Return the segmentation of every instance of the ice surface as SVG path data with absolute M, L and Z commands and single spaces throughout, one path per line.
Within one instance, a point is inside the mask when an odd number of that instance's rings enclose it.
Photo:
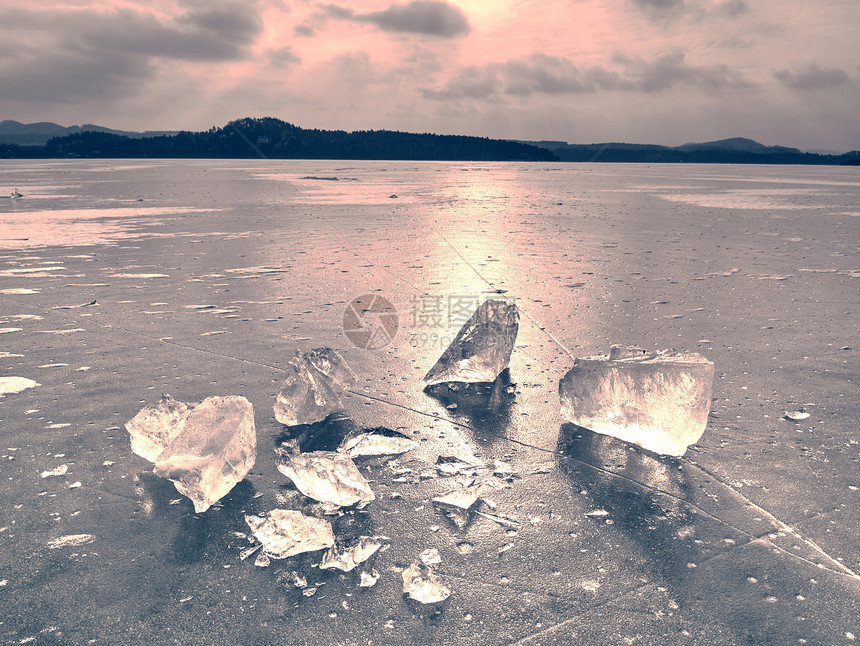
M 194 407 L 177 401 L 165 394 L 157 405 L 145 407 L 125 425 L 132 437 L 132 448 L 134 452 L 155 463 L 154 473 L 171 480 L 179 492 L 192 500 L 196 512 L 200 514 L 225 495 L 246 476 L 254 464 L 256 456 L 256 432 L 252 404 L 242 396 L 210 397 Z
M 519 314 L 516 305 L 500 300 L 488 300 L 480 305 L 460 330 L 452 342 L 435 364 L 423 378 L 428 385 L 450 382 L 493 382 L 508 366 L 518 331 Z
M 576 359 L 573 367 L 559 383 L 562 415 L 573 423 L 599 433 L 612 436 L 661 454 L 679 456 L 684 454 L 688 446 L 698 441 L 706 428 L 710 408 L 714 364 L 696 353 L 683 354 L 672 351 L 655 352 L 632 348 L 613 347 L 610 355 Z
M 411 598 L 424 604 L 429 604 L 442 602 L 450 596 L 451 591 L 443 582 L 440 576 L 430 567 L 419 560 L 410 565 L 402 574 L 403 582 L 403 592 Z
M 329 415 L 343 408 L 339 394 L 356 383 L 357 377 L 339 353 L 329 348 L 324 347 L 301 353 L 297 351 L 284 368 L 286 376 L 279 389 L 274 407 L 275 417 L 280 423 L 290 426 L 320 422 Z
M 325 554 L 319 567 L 323 569 L 336 568 L 346 572 L 350 571 L 368 559 L 382 547 L 382 543 L 373 537 L 365 536 L 361 536 L 357 542 L 351 547 L 342 551 L 338 550 L 336 546 L 331 547 Z
M 365 432 L 351 438 L 346 439 L 337 450 L 346 453 L 351 457 L 365 456 L 396 455 L 415 449 L 418 443 L 410 439 L 402 436 L 391 436 Z
M 264 553 L 272 558 L 282 559 L 301 553 L 319 550 L 334 546 L 334 536 L 331 525 L 328 521 L 307 516 L 296 510 L 274 509 L 265 516 L 246 515 L 245 519 L 254 536 L 263 546 Z
M 278 465 L 278 470 L 293 481 L 297 488 L 305 495 L 321 502 L 331 508 L 352 505 L 361 502 L 368 502 L 375 499 L 374 493 L 350 457 L 345 453 L 323 451 L 304 453 L 280 448 L 276 451 L 283 457 L 284 462 Z

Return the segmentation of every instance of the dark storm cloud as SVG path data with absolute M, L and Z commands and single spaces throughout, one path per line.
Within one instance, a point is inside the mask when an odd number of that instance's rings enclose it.
M 504 95 L 527 96 L 536 94 L 555 95 L 617 91 L 656 93 L 666 91 L 678 86 L 696 88 L 709 92 L 748 88 L 754 86 L 739 73 L 724 65 L 697 66 L 686 63 L 683 52 L 672 52 L 650 61 L 618 55 L 612 61 L 621 68 L 620 72 L 600 66 L 581 68 L 566 58 L 542 55 L 533 55 L 527 58 L 502 64 L 494 63 L 481 68 L 473 67 L 465 68 L 452 77 L 443 88 L 422 90 L 426 97 L 436 99 L 455 99 L 468 98 L 498 100 Z
M 684 0 L 629 0 L 632 5 L 643 13 L 648 17 L 655 20 L 663 20 L 676 18 L 682 14 L 686 8 Z
M 815 61 L 806 64 L 795 71 L 785 69 L 773 71 L 773 76 L 786 86 L 793 89 L 807 91 L 827 89 L 848 83 L 850 79 L 849 75 L 842 69 L 822 66 Z
M 458 7 L 438 0 L 414 0 L 406 4 L 394 4 L 384 10 L 362 14 L 356 13 L 351 9 L 331 4 L 324 7 L 325 14 L 331 18 L 372 24 L 384 31 L 398 33 L 415 33 L 446 38 L 454 38 L 468 34 L 470 30 L 468 19 Z

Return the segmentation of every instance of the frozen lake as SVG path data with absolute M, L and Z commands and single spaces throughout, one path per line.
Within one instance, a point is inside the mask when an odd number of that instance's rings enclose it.
M 607 643 L 724 644 L 853 643 L 860 631 L 860 452 L 857 439 L 860 246 L 860 173 L 856 167 L 200 160 L 0 160 L 0 381 L 0 478 L 0 638 L 7 643 L 181 643 L 502 644 Z M 319 552 L 259 566 L 239 556 L 248 545 L 244 515 L 299 504 L 287 479 L 278 473 L 273 448 L 287 436 L 271 410 L 283 365 L 293 352 L 325 345 L 340 349 L 361 380 L 345 401 L 348 417 L 314 429 L 334 437 L 352 427 L 399 429 L 419 441 L 420 448 L 396 460 L 373 458 L 359 463 L 378 498 L 364 510 L 330 518 L 337 536 L 381 535 L 390 547 L 370 559 L 381 578 L 373 588 L 359 587 L 359 574 L 318 570 Z M 717 366 L 710 420 L 702 440 L 679 459 L 663 458 L 567 424 L 559 414 L 558 381 L 576 358 L 607 352 L 611 343 L 701 353 Z M 213 395 L 245 395 L 255 408 L 258 456 L 254 470 L 218 506 L 200 514 L 130 449 L 124 423 L 163 393 L 191 402 Z M 523 315 L 510 369 L 511 392 L 504 400 L 423 393 L 422 377 L 479 302 L 502 295 L 516 302 Z M 434 469 L 439 456 L 459 456 L 510 467 L 480 511 L 512 519 L 508 526 L 479 515 L 463 530 L 450 523 L 430 501 L 457 484 Z M 401 572 L 426 548 L 438 548 L 451 597 L 436 607 L 403 598 Z M 397 311 L 396 328 L 380 318 L 373 343 L 357 342 L 345 311 L 382 298 Z M 312 597 L 293 585 L 293 571 L 308 579 Z M 803 420 L 785 419 L 785 412 L 809 412 Z M 77 546 L 57 540 L 86 534 Z

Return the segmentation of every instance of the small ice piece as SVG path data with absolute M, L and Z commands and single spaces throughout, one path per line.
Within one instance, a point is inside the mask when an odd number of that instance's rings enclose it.
M 365 456 L 396 455 L 404 453 L 414 449 L 418 445 L 414 440 L 401 436 L 389 436 L 376 433 L 366 432 L 345 440 L 337 450 L 348 454 L 351 457 Z
M 55 469 L 43 471 L 41 474 L 41 478 L 45 478 L 65 475 L 68 470 L 68 464 L 62 464 L 55 468 Z
M 342 551 L 338 550 L 336 546 L 331 547 L 325 554 L 319 567 L 323 569 L 336 568 L 348 573 L 360 564 L 364 562 L 380 549 L 383 544 L 373 537 L 365 536 L 361 536 L 357 542 L 351 547 Z
M 436 565 L 441 563 L 441 556 L 437 548 L 428 548 L 420 553 L 419 558 L 422 563 L 427 566 L 431 566 Z
M 263 553 L 274 559 L 283 559 L 297 554 L 324 549 L 334 545 L 334 536 L 331 525 L 328 521 L 307 516 L 296 510 L 274 509 L 266 515 L 246 515 L 245 520 L 255 537 L 263 546 Z
M 462 530 L 469 524 L 471 511 L 487 487 L 484 483 L 474 483 L 470 485 L 450 492 L 442 496 L 432 498 L 433 502 L 440 506 L 443 512 L 454 524 L 458 529 Z
M 442 496 L 433 498 L 433 502 L 448 507 L 455 507 L 464 511 L 471 509 L 483 493 L 486 487 L 484 483 L 474 483 L 470 485 L 450 492 Z
M 306 453 L 301 453 L 282 448 L 275 450 L 286 460 L 277 467 L 280 472 L 291 480 L 303 494 L 318 501 L 331 508 L 353 505 L 362 502 L 369 502 L 375 499 L 374 493 L 350 457 L 344 453 L 323 451 Z
M 41 384 L 33 380 L 22 377 L 10 376 L 12 377 L 0 377 L 0 398 L 7 394 L 14 394 L 19 393 L 27 389 L 40 386 Z
M 373 587 L 376 583 L 379 578 L 380 574 L 376 569 L 372 569 L 370 573 L 363 571 L 360 574 L 360 587 Z
M 280 423 L 290 426 L 305 424 L 311 424 L 322 421 L 330 414 L 343 409 L 339 394 L 355 384 L 358 378 L 338 352 L 332 349 L 323 347 L 303 353 L 297 351 L 284 368 L 286 376 L 277 393 L 274 407 L 275 417 Z
M 402 572 L 403 584 L 403 593 L 423 604 L 430 604 L 442 602 L 450 596 L 451 591 L 443 582 L 440 576 L 430 567 L 420 561 L 416 561 Z
M 125 425 L 132 437 L 132 448 L 135 453 L 155 463 L 154 473 L 172 481 L 179 492 L 192 500 L 196 513 L 202 513 L 225 495 L 246 476 L 254 464 L 256 456 L 256 434 L 252 404 L 242 396 L 210 397 L 195 406 L 177 402 L 165 394 L 157 405 L 146 407 Z
M 63 547 L 75 547 L 87 544 L 95 540 L 95 536 L 88 534 L 75 534 L 73 535 L 67 535 L 52 540 L 47 543 L 47 547 L 50 549 L 57 549 Z
M 435 364 L 423 378 L 428 385 L 451 382 L 493 382 L 508 366 L 518 331 L 519 315 L 515 304 L 499 300 L 488 300 L 480 305 L 460 330 L 452 342 Z
M 688 446 L 697 442 L 707 426 L 715 364 L 696 353 L 683 354 L 672 351 L 651 351 L 613 346 L 609 355 L 576 359 L 573 367 L 559 383 L 562 415 L 576 425 L 635 444 L 654 452 L 667 455 L 682 456 Z

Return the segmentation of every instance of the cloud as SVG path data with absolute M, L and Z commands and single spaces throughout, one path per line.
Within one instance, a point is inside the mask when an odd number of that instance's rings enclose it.
M 20 9 L 0 9 L 0 42 L 6 42 L 5 53 L 0 54 L 0 85 L 10 101 L 68 102 L 73 101 L 90 103 L 126 97 L 154 77 L 159 61 L 166 59 L 188 61 L 221 62 L 245 59 L 262 28 L 260 18 L 253 8 L 231 2 L 186 3 L 185 12 L 171 18 L 131 9 L 100 11 L 89 9 L 68 9 L 49 12 Z
M 684 52 L 675 51 L 663 55 L 649 62 L 639 58 L 634 59 L 617 54 L 613 60 L 627 68 L 626 76 L 638 90 L 649 93 L 665 91 L 677 85 L 686 85 L 712 92 L 731 89 L 741 89 L 753 87 L 753 83 L 745 79 L 742 74 L 723 64 L 697 66 L 686 63 Z
M 635 91 L 647 93 L 660 93 L 681 85 L 712 92 L 753 87 L 741 74 L 724 65 L 697 66 L 686 63 L 684 52 L 675 51 L 656 58 L 652 61 L 616 54 L 611 61 L 622 70 L 616 71 L 603 66 L 581 68 L 566 58 L 538 54 L 505 63 L 491 63 L 482 67 L 470 66 L 459 71 L 442 88 L 425 89 L 421 92 L 428 98 L 441 100 L 470 98 L 475 99 L 500 100 L 502 96 L 557 95 L 589 93 L 604 91 Z
M 749 6 L 745 0 L 723 0 L 714 7 L 714 11 L 719 15 L 731 18 L 737 17 L 749 11 Z
M 394 4 L 381 11 L 359 14 L 348 8 L 332 4 L 326 5 L 323 10 L 329 18 L 372 24 L 384 31 L 396 33 L 414 33 L 445 38 L 454 38 L 466 35 L 472 30 L 465 14 L 456 6 L 437 0 L 414 0 L 406 4 Z
M 772 75 L 787 87 L 797 90 L 806 91 L 822 90 L 842 85 L 850 81 L 849 75 L 843 70 L 839 68 L 821 66 L 818 62 L 812 60 L 794 71 L 786 69 L 775 70 Z
M 634 7 L 642 12 L 649 18 L 653 20 L 670 20 L 678 17 L 685 11 L 686 7 L 684 0 L 629 0 Z
M 301 58 L 293 52 L 292 47 L 288 46 L 269 51 L 269 59 L 272 65 L 279 67 L 285 67 L 301 63 Z

